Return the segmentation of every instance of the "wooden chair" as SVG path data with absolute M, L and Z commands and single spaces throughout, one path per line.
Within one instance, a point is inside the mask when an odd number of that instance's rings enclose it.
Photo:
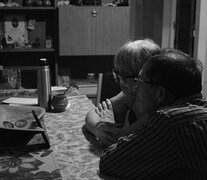
M 100 73 L 98 74 L 98 78 L 97 95 L 97 104 L 96 102 L 97 106 L 99 103 L 107 98 L 110 98 L 114 96 L 120 92 L 121 91 L 120 86 L 116 83 L 114 79 L 113 74 L 112 72 L 103 72 L 105 73 Z

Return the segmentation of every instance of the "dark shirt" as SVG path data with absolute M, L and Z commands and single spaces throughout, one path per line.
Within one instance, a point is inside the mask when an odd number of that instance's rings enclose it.
M 99 166 L 101 173 L 109 175 L 129 179 L 167 179 L 165 180 L 174 179 L 196 179 L 194 180 L 203 179 L 207 179 L 207 100 L 200 95 L 197 95 L 192 97 L 186 98 L 178 101 L 171 106 L 162 108 L 153 113 L 147 122 L 138 130 L 126 137 L 121 137 L 116 144 L 114 144 L 107 148 L 103 153 L 100 160 L 100 166 Z
M 135 105 L 136 96 L 133 101 L 132 106 L 129 111 L 128 114 L 127 118 L 128 124 L 128 125 L 132 125 L 137 119 L 136 117 L 134 108 L 136 107 L 134 107 Z
M 128 117 L 128 121 L 129 125 L 132 125 L 136 120 L 136 116 L 134 110 L 131 109 L 129 112 Z

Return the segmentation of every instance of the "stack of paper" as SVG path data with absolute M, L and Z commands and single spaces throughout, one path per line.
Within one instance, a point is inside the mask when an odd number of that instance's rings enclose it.
M 37 98 L 27 98 L 15 97 L 11 97 L 7 99 L 1 102 L 4 103 L 11 105 L 37 105 L 38 103 Z

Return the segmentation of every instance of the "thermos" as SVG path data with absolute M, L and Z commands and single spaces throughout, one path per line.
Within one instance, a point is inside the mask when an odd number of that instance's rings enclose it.
M 38 99 L 38 105 L 41 107 L 45 108 L 46 111 L 50 111 L 51 109 L 51 84 L 50 73 L 50 69 L 46 58 L 41 58 L 40 60 L 40 64 L 38 68 L 37 77 L 37 81 Z

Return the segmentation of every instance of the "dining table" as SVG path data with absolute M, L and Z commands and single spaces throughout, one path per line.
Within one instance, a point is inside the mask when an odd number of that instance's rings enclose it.
M 43 119 L 47 137 L 49 141 L 50 147 L 48 148 L 41 147 L 36 149 L 23 148 L 17 149 L 13 148 L 2 151 L 0 149 L 0 180 L 12 180 L 17 179 L 22 180 L 26 179 L 30 180 L 34 179 L 43 180 L 48 180 L 52 179 L 59 180 L 100 180 L 104 179 L 111 180 L 116 178 L 104 176 L 99 173 L 99 163 L 101 151 L 88 142 L 84 136 L 82 130 L 87 112 L 95 107 L 93 102 L 85 95 L 80 93 L 76 87 L 71 87 L 66 93 L 68 104 L 64 112 L 53 112 L 55 111 L 46 112 Z M 10 97 L 33 97 L 37 96 L 37 90 L 33 89 L 13 89 L 11 90 L 0 90 L 0 98 L 1 102 Z M 36 143 L 42 142 L 41 135 L 39 133 L 35 139 Z M 34 139 L 29 143 L 35 140 Z

